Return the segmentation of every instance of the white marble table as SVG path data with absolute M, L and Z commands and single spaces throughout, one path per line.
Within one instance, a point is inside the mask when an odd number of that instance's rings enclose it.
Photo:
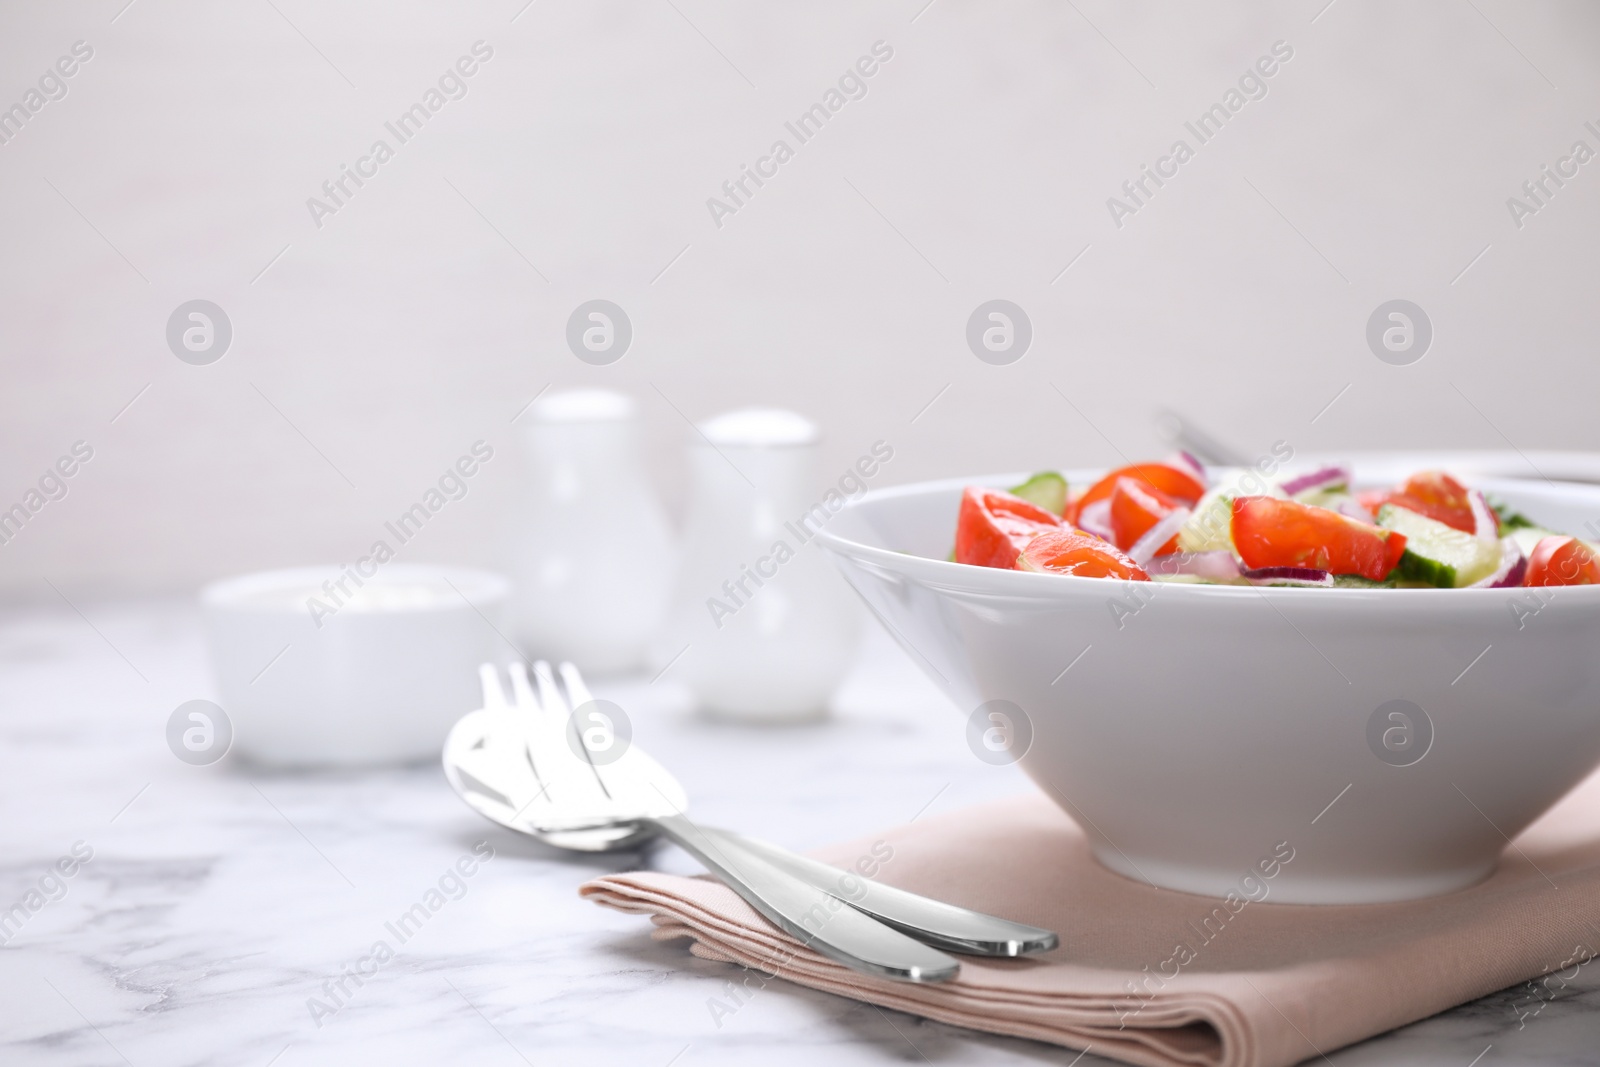
M 81 604 L 79 608 L 8 610 L 0 620 L 0 907 L 17 899 L 80 840 L 94 855 L 0 950 L 0 1063 L 97 1065 L 536 1064 L 902 1063 L 1073 1064 L 1074 1051 L 981 1035 L 775 982 L 718 1026 L 707 1006 L 735 971 L 647 939 L 648 923 L 579 901 L 574 887 L 592 873 L 638 863 L 638 857 L 558 857 L 480 821 L 451 795 L 436 768 L 306 777 L 249 774 L 234 766 L 187 767 L 165 748 L 165 719 L 181 701 L 211 695 L 194 611 L 179 603 Z M 710 725 L 690 715 L 670 681 L 596 688 L 631 711 L 638 740 L 680 774 L 700 815 L 802 848 L 1029 787 L 1015 770 L 985 767 L 966 751 L 955 715 L 897 652 L 873 636 L 830 724 L 781 732 Z M 1531 1017 L 1526 991 L 1512 989 L 1331 1056 L 1339 1067 L 1395 1063 L 1451 1066 L 1600 1063 L 1600 969 L 1586 967 L 1569 990 Z M 456 862 L 486 840 L 495 854 L 380 968 L 316 1026 L 307 1002 L 358 960 Z M 663 848 L 643 860 L 669 869 L 694 870 L 683 855 Z

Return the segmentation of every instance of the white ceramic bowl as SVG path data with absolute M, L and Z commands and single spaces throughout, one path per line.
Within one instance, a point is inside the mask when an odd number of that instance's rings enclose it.
M 1488 875 L 1509 840 L 1600 764 L 1600 587 L 1529 590 L 1378 590 L 1215 587 L 1110 581 L 971 567 L 947 562 L 962 486 L 1017 484 L 1022 474 L 911 485 L 868 493 L 843 510 L 819 537 L 885 627 L 966 714 L 975 752 L 998 699 L 1022 709 L 1013 730 L 1025 772 L 1083 826 L 1101 863 L 1122 874 L 1170 888 L 1223 897 L 1285 842 L 1294 854 L 1270 883 L 1273 901 L 1305 903 L 1359 903 L 1415 898 L 1462 888 Z M 1600 487 L 1480 479 L 1479 486 L 1547 526 L 1578 533 L 1600 517 Z M 1101 472 L 1068 472 L 1079 486 Z
M 345 571 L 336 567 L 293 568 L 252 574 L 212 583 L 201 591 L 211 657 L 223 709 L 232 723 L 233 750 L 252 763 L 284 767 L 378 765 L 437 759 L 450 725 L 480 704 L 477 665 L 511 653 L 496 631 L 510 587 L 505 578 L 483 571 L 425 565 L 387 564 L 357 589 L 352 579 L 344 579 L 351 598 L 324 591 L 324 582 L 339 580 Z

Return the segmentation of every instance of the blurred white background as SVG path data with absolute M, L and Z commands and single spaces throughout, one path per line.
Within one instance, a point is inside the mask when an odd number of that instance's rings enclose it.
M 19 103 L 79 40 L 94 54 L 0 149 L 0 510 L 16 503 L 80 439 L 94 455 L 0 552 L 0 593 L 19 600 L 75 591 L 179 590 L 245 568 L 352 559 L 480 438 L 497 456 L 406 550 L 405 560 L 504 564 L 506 523 L 522 481 L 512 419 L 546 385 L 614 385 L 642 401 L 663 496 L 679 508 L 686 421 L 752 402 L 790 405 L 824 424 L 829 480 L 880 437 L 896 449 L 878 484 L 989 470 L 1098 464 L 1165 450 L 1155 413 L 1173 407 L 1248 454 L 1285 439 L 1300 450 L 1374 447 L 1597 448 L 1595 327 L 1600 161 L 1588 164 L 1519 228 L 1506 201 L 1581 140 L 1600 150 L 1600 9 L 1588 2 L 1343 0 L 1216 4 L 885 2 L 753 4 L 717 0 L 413 2 L 110 0 L 0 7 L 0 109 Z M 320 229 L 305 203 L 370 145 L 480 39 L 493 58 Z M 993 297 L 1016 301 L 1033 320 L 1033 348 L 1013 366 L 984 365 L 964 341 L 968 314 Z M 565 345 L 567 316 L 594 297 L 618 302 L 633 321 L 633 346 L 614 366 L 586 366 Z M 1372 309 L 1396 297 L 1424 307 L 1436 333 L 1425 359 L 1402 368 L 1375 359 L 1363 336 Z M 195 297 L 224 307 L 235 333 L 227 356 L 208 367 L 180 363 L 164 340 L 168 315 Z M 1280 40 L 1294 54 L 1210 144 L 1184 130 Z M 894 55 L 809 144 L 784 130 L 880 40 Z M 797 155 L 719 229 L 705 202 L 782 137 Z M 1195 158 L 1118 229 L 1106 202 L 1182 137 Z

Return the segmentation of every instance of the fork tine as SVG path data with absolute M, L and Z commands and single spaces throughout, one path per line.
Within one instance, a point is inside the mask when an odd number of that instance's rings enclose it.
M 571 661 L 564 661 L 559 665 L 558 670 L 571 706 L 575 709 L 579 708 L 593 700 L 593 696 L 587 687 L 577 667 Z
M 562 661 L 558 669 L 573 716 L 593 699 L 575 665 L 569 661 Z M 609 799 L 613 795 L 600 767 L 596 764 L 584 744 L 584 754 L 595 781 Z
M 540 660 L 535 662 L 533 669 L 538 686 L 540 701 L 544 713 L 560 715 L 564 718 L 570 711 L 556 684 L 548 661 Z
M 511 664 L 509 668 L 512 689 L 517 709 L 526 713 L 537 713 L 541 707 L 541 702 L 535 698 L 529 679 L 526 664 L 520 660 Z
M 478 669 L 483 696 L 483 705 L 485 709 L 496 710 L 506 710 L 508 706 L 497 668 L 493 663 L 481 663 Z

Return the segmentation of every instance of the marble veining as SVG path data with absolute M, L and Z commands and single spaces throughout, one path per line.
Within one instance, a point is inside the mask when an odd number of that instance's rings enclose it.
M 649 939 L 648 923 L 579 901 L 574 888 L 593 873 L 642 865 L 689 873 L 694 862 L 669 847 L 604 858 L 563 855 L 484 823 L 451 795 L 436 767 L 301 776 L 252 772 L 229 761 L 201 769 L 178 762 L 164 746 L 164 719 L 179 702 L 216 695 L 206 674 L 195 613 L 187 604 L 156 601 L 83 605 L 93 628 L 68 610 L 13 610 L 0 620 L 0 907 L 33 890 L 77 841 L 94 853 L 0 950 L 0 1064 L 235 1065 L 550 1063 L 661 1065 L 818 1063 L 1095 1064 L 1097 1056 L 975 1033 L 776 982 L 718 1020 L 708 1006 L 738 972 Z M 874 634 L 827 725 L 785 731 L 708 724 L 692 716 L 672 679 L 595 685 L 632 715 L 636 737 L 680 776 L 702 817 L 802 848 L 1028 788 L 1015 769 L 988 767 L 970 758 L 953 712 L 909 664 Z M 1553 996 L 1520 986 L 1328 1056 L 1337 1065 L 1600 1064 L 1600 964 L 1589 964 Z M 403 930 L 395 921 L 433 890 L 443 904 Z M 472 875 L 443 878 L 477 849 Z M 379 941 L 392 951 L 373 966 Z

